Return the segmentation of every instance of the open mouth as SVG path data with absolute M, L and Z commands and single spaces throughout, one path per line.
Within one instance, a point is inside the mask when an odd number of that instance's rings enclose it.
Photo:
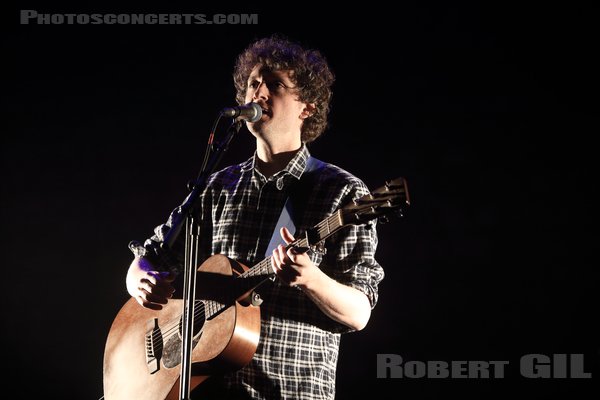
M 272 115 L 272 114 L 271 110 L 259 103 L 255 103 L 258 104 L 260 106 L 263 115 L 267 115 L 271 117 Z

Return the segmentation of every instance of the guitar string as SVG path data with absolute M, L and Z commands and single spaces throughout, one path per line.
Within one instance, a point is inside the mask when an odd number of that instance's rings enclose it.
M 332 215 L 328 217 L 313 227 L 316 228 L 320 238 L 319 241 L 325 239 L 327 235 L 337 228 L 343 226 L 339 222 L 338 214 L 337 212 Z M 270 263 L 270 257 L 265 259 L 264 259 L 255 266 L 258 267 L 262 267 L 258 269 L 253 268 L 249 269 L 240 275 L 240 277 L 252 276 L 257 272 L 261 272 L 261 270 L 264 270 L 265 265 L 261 265 L 267 262 Z M 299 244 L 306 242 L 306 238 L 302 238 L 300 239 L 296 239 L 293 243 L 297 242 L 298 247 L 305 247 Z M 335 221 L 335 225 L 331 226 Z
M 334 230 L 340 226 L 337 212 L 317 224 L 314 228 L 316 228 L 321 241 Z M 205 300 L 203 301 L 195 301 L 201 305 L 201 306 L 194 305 L 194 319 L 195 319 L 205 312 L 205 321 L 207 318 L 205 311 L 208 306 L 210 312 L 209 318 L 215 314 L 223 308 L 221 303 L 209 300 Z M 157 339 L 161 334 L 165 340 L 169 338 L 174 334 L 178 334 L 180 322 L 178 321 L 166 326 L 163 333 L 153 331 L 152 338 Z M 257 268 L 251 268 L 238 276 L 241 277 L 254 276 L 255 273 L 263 271 L 270 263 L 270 257 L 262 260 L 256 265 Z M 306 242 L 305 238 L 296 240 L 298 242 Z M 331 222 L 336 222 L 332 230 Z M 209 305 L 205 307 L 205 303 L 209 303 Z

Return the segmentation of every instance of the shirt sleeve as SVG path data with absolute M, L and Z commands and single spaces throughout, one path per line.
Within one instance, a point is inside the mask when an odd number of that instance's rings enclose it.
M 144 257 L 150 259 L 154 266 L 160 270 L 178 273 L 183 270 L 185 246 L 185 219 L 187 216 L 184 211 L 183 207 L 189 199 L 189 194 L 181 205 L 175 208 L 170 214 L 166 222 L 155 227 L 153 234 L 143 242 L 133 240 L 129 243 L 128 247 L 136 257 Z M 208 208 L 202 205 L 207 200 L 207 190 L 200 197 L 198 202 L 201 206 L 196 207 L 193 212 L 197 221 L 201 221 L 201 231 L 202 238 L 201 243 L 211 243 L 206 236 L 211 234 L 209 219 L 205 216 L 201 219 L 202 211 Z M 165 246 L 165 240 L 172 229 L 177 226 L 180 226 L 180 231 L 171 247 Z M 208 251 L 203 245 L 199 254 L 203 255 Z
M 158 270 L 165 271 L 169 271 L 177 273 L 181 271 L 183 266 L 183 250 L 181 247 L 181 237 L 185 232 L 185 226 L 182 226 L 181 230 L 172 248 L 168 248 L 164 245 L 166 237 L 176 223 L 180 221 L 184 224 L 181 207 L 177 207 L 170 214 L 166 222 L 155 227 L 153 234 L 142 243 L 137 240 L 133 240 L 129 243 L 128 247 L 136 257 L 143 257 L 149 259 Z
M 371 307 L 374 308 L 378 299 L 378 286 L 384 277 L 384 270 L 375 258 L 378 241 L 376 220 L 371 220 L 365 224 L 346 226 L 333 236 L 328 247 L 335 250 L 327 253 L 323 261 L 328 267 L 332 278 L 341 283 L 359 290 L 368 297 Z M 342 197 L 341 206 L 348 204 L 353 200 L 369 193 L 368 189 L 361 180 L 356 180 L 345 188 L 345 193 Z

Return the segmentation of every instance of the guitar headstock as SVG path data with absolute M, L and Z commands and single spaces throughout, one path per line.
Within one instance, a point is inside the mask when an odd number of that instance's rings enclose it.
M 377 218 L 382 222 L 387 222 L 387 216 L 393 213 L 402 216 L 403 210 L 410 205 L 410 199 L 407 184 L 404 178 L 400 177 L 390 181 L 386 182 L 385 185 L 373 191 L 369 194 L 354 200 L 354 202 L 341 209 L 342 217 L 344 224 L 349 224 L 360 225 Z

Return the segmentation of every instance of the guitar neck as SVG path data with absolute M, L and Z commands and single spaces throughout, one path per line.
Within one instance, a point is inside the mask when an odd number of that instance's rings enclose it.
M 292 247 L 312 249 L 323 245 L 323 241 L 347 225 L 361 225 L 378 218 L 384 217 L 393 212 L 401 215 L 403 208 L 410 205 L 407 185 L 405 179 L 401 177 L 388 182 L 383 186 L 359 198 L 355 199 L 350 203 L 332 214 L 313 227 L 309 229 L 285 248 L 288 249 Z M 275 275 L 273 271 L 271 257 L 267 257 L 252 267 L 240 274 L 234 279 L 232 299 L 238 299 L 244 296 Z M 228 304 L 212 301 L 207 301 L 207 318 L 214 316 L 224 309 Z
M 267 257 L 251 268 L 236 276 L 235 280 L 235 284 L 230 287 L 231 292 L 229 298 L 236 299 L 261 285 L 275 275 L 272 268 L 271 261 L 271 257 Z M 343 215 L 339 209 L 333 214 L 305 232 L 303 236 L 288 244 L 286 248 L 294 247 L 305 248 L 310 248 L 318 244 L 339 230 L 344 226 L 343 219 Z M 231 303 L 211 300 L 204 300 L 204 307 L 206 319 L 212 318 L 225 309 Z
M 333 214 L 323 220 L 312 228 L 305 232 L 303 236 L 295 240 L 286 246 L 286 250 L 292 247 L 307 248 L 311 248 L 335 233 L 345 225 L 343 221 L 342 214 L 340 209 Z M 238 278 L 242 278 L 263 277 L 267 279 L 274 275 L 274 274 L 271 264 L 271 257 L 267 257 L 254 266 L 238 276 Z

